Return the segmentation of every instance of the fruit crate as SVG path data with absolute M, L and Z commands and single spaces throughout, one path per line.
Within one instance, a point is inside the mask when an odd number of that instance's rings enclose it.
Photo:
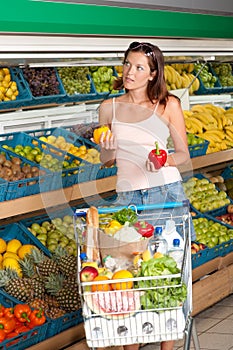
M 68 94 L 65 89 L 64 87 L 66 94 L 62 99 L 62 102 L 77 102 L 84 101 L 95 100 L 97 97 L 97 93 L 92 79 L 90 75 L 87 76 L 87 77 L 90 82 L 90 92 L 88 93 L 83 94 L 81 93 Z M 62 79 L 60 77 L 61 81 L 62 83 Z M 59 73 L 58 74 L 59 76 Z
M 208 217 L 215 221 L 221 223 L 219 224 L 224 224 L 224 226 L 228 227 L 228 228 L 233 230 L 233 225 L 231 225 L 216 218 L 217 217 L 219 216 L 228 214 L 227 210 L 227 206 L 221 208 L 208 212 Z
M 8 187 L 8 182 L 1 178 L 0 179 L 0 202 L 6 201 L 5 200 Z
M 209 145 L 209 141 L 205 140 L 202 141 L 204 142 L 193 145 L 189 145 L 188 147 L 190 155 L 190 158 L 198 157 L 199 156 L 206 155 L 207 150 Z M 194 138 L 196 139 L 200 139 L 199 137 L 195 135 Z
M 208 64 L 209 72 L 216 77 L 217 77 L 217 82 L 216 80 L 215 84 L 213 88 L 206 88 L 203 83 L 203 82 L 199 76 L 198 77 L 198 78 L 200 85 L 198 90 L 193 93 L 197 95 L 214 94 L 219 94 L 223 93 L 222 85 L 221 85 L 217 76 L 213 70 L 210 64 Z M 195 75 L 199 72 L 194 71 L 193 75 L 194 74 Z
M 9 68 L 11 76 L 11 81 L 15 81 L 17 85 L 17 88 L 19 93 L 15 100 L 9 101 L 1 101 L 0 104 L 0 110 L 3 109 L 13 109 L 21 107 L 26 105 L 32 100 L 32 96 L 29 90 L 20 70 L 21 69 L 15 68 Z
M 14 337 L 3 341 L 0 344 L 0 350 L 24 350 L 38 343 L 43 341 L 47 338 L 47 334 L 49 327 L 50 323 L 48 319 L 47 320 L 43 325 L 34 328 L 26 332 L 21 333 Z M 0 303 L 5 307 L 13 307 L 18 304 L 23 302 L 19 301 L 2 290 L 0 290 Z
M 49 191 L 52 187 L 53 179 L 53 174 L 47 169 L 41 167 L 37 165 L 38 169 L 44 173 L 35 177 L 22 179 L 14 181 L 6 181 L 2 179 L 0 181 L 0 202 L 4 201 L 11 200 L 32 195 Z M 4 153 L 7 160 L 11 160 L 11 159 L 15 154 L 5 149 L 0 145 L 0 153 Z M 21 166 L 28 165 L 34 167 L 35 165 L 34 163 L 28 160 L 21 156 L 17 155 L 17 157 L 22 161 Z
M 32 97 L 33 98 L 29 101 L 28 101 L 27 105 L 34 105 L 60 103 L 65 96 L 66 96 L 66 92 L 64 88 L 61 80 L 56 68 L 55 67 L 51 68 L 55 71 L 56 79 L 58 83 L 58 94 L 45 95 L 41 96 L 34 96 L 32 92 L 29 84 L 25 76 L 23 69 L 20 69 L 22 75 L 28 90 L 29 90 Z
M 33 137 L 38 138 L 42 136 L 49 137 L 47 136 L 52 135 L 56 137 L 60 136 L 64 137 L 66 141 L 78 147 L 84 145 L 88 148 L 94 148 L 99 151 L 101 150 L 98 145 L 94 143 L 90 140 L 78 135 L 73 132 L 68 130 L 68 127 L 64 128 L 58 127 L 60 128 L 51 128 L 27 131 L 26 133 Z M 86 161 L 89 165 L 89 170 L 90 172 L 89 177 L 89 181 L 95 180 L 111 176 L 116 175 L 117 171 L 117 167 L 113 166 L 108 168 L 101 163 L 93 164 Z M 72 157 L 72 154 L 67 152 L 67 155 Z
M 233 178 L 233 163 L 232 165 L 228 165 L 222 172 L 221 175 L 224 179 L 224 180 L 226 179 Z
M 214 210 L 216 209 L 225 208 L 226 204 L 223 205 L 218 208 L 212 209 L 212 208 L 203 212 L 196 208 L 190 202 L 190 207 L 192 211 L 193 211 L 197 214 L 208 214 Z M 185 187 L 185 183 L 190 179 L 193 177 L 197 178 L 198 179 L 204 179 L 208 180 L 209 184 L 212 184 L 209 179 L 202 174 L 198 173 L 200 174 L 195 174 L 191 177 L 184 177 L 183 180 L 183 184 Z M 228 196 L 225 197 L 229 200 L 229 204 L 233 202 L 231 198 Z M 215 188 L 218 192 L 222 192 L 216 185 Z M 201 202 L 201 200 L 200 198 L 196 199 L 200 202 Z M 206 189 L 206 191 L 209 191 L 211 189 Z M 204 189 L 203 190 L 204 192 Z
M 90 168 L 90 163 L 89 163 L 82 159 L 69 154 L 69 162 L 75 161 L 79 160 L 80 164 L 79 166 L 70 168 L 64 168 L 60 171 L 53 171 L 50 169 L 53 175 L 51 186 L 50 190 L 54 190 L 58 189 L 62 187 L 68 187 L 78 183 L 84 182 L 90 180 L 91 173 Z M 55 147 L 38 139 L 33 137 L 26 133 L 22 132 L 14 132 L 16 133 L 4 134 L 0 135 L 1 140 L 0 142 L 0 146 L 6 145 L 11 147 L 15 147 L 18 145 L 26 146 L 37 147 L 44 152 L 43 154 L 50 156 L 59 161 L 64 161 L 67 153 Z M 18 153 L 13 152 L 8 149 L 14 156 Z M 39 164 L 34 161 L 33 160 L 33 164 Z M 25 161 L 28 159 L 24 157 Z
M 6 341 L 2 342 L 1 341 L 0 350 L 5 350 L 9 349 L 16 350 L 24 350 L 30 346 L 31 346 L 56 335 L 64 331 L 69 328 L 73 327 L 83 322 L 82 310 L 81 308 L 73 312 L 67 313 L 62 316 L 55 319 L 52 319 L 46 316 L 47 322 L 40 326 L 34 328 L 28 332 L 23 333 L 18 336 Z M 12 296 L 8 294 L 2 290 L 0 290 L 0 303 L 7 307 L 13 307 L 17 304 L 21 304 L 23 303 Z M 4 345 L 5 347 L 1 347 Z M 18 347 L 12 347 L 17 346 Z
M 233 86 L 223 86 L 220 81 L 220 79 L 219 82 L 222 87 L 222 93 L 232 93 L 233 91 Z M 211 70 L 218 78 L 219 79 L 219 77 L 215 71 L 214 67 L 210 64 Z
M 110 91 L 108 92 L 98 92 L 96 88 L 95 84 L 94 82 L 94 86 L 96 93 L 96 98 L 99 99 L 99 98 L 102 99 L 110 98 L 119 96 L 123 94 L 124 94 L 124 89 L 118 91 L 120 92 L 116 93 L 110 93 Z M 110 67 L 108 67 L 113 69 L 113 76 L 118 77 L 118 75 L 114 66 Z
M 191 254 L 192 262 L 192 269 L 193 269 L 206 263 L 209 261 L 214 259 L 218 257 L 223 257 L 233 251 L 233 239 L 231 239 L 227 241 L 217 245 L 211 248 L 206 248 L 197 252 L 196 254 Z M 192 218 L 194 219 L 203 218 L 201 217 L 206 218 L 215 222 L 219 222 L 216 219 L 208 215 L 202 215 L 200 214 Z M 227 226 L 221 222 L 219 223 L 223 226 Z
M 18 223 L 25 234 L 29 234 L 32 235 L 32 234 L 29 229 L 33 223 L 35 223 L 40 225 L 45 221 L 49 221 L 50 223 L 53 219 L 57 218 L 61 218 L 67 215 L 73 216 L 75 209 L 76 208 L 70 207 L 68 206 L 63 209 L 59 210 L 55 210 L 51 211 L 51 210 L 46 214 L 41 215 L 32 217 L 25 219 L 20 220 Z M 39 242 L 43 245 L 44 251 L 49 257 L 51 254 L 50 250 L 43 244 L 41 243 L 37 237 L 33 235 L 34 239 Z

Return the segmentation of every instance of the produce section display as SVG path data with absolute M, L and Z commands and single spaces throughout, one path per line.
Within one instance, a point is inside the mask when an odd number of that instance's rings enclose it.
M 5 67 L 4 68 L 0 68 L 0 101 L 11 101 L 16 100 L 17 97 L 19 93 L 16 81 L 12 80 L 11 72 L 9 68 Z
M 89 68 L 87 67 L 58 67 L 57 70 L 66 91 L 68 95 L 79 94 L 87 94 L 91 92 L 91 82 L 89 78 L 88 80 L 88 76 L 90 73 Z
M 57 76 L 56 70 L 53 68 L 30 68 L 26 67 L 28 68 L 23 68 L 23 74 L 25 78 L 29 85 L 29 87 L 33 96 L 36 97 L 55 95 L 61 94 L 60 83 Z
M 164 76 L 165 74 L 165 79 L 168 90 L 171 90 L 185 88 L 189 88 L 189 94 L 191 95 L 196 91 L 199 89 L 200 83 L 199 81 L 192 72 L 194 71 L 194 64 L 192 63 L 188 64 L 181 64 L 177 64 L 165 65 Z
M 230 204 L 231 202 L 230 198 L 228 197 L 226 192 L 217 188 L 214 183 L 211 182 L 206 178 L 200 174 L 183 181 L 183 187 L 186 195 L 190 202 L 192 208 L 202 213 L 205 213 L 225 206 Z
M 223 87 L 232 87 L 233 85 L 233 84 L 232 65 L 229 63 L 212 63 L 212 68 L 213 66 L 214 71 L 218 77 L 220 82 Z
M 207 155 L 209 153 L 217 152 L 228 149 L 233 147 L 233 107 L 226 110 L 223 108 L 209 103 L 201 105 L 199 104 L 193 106 L 189 111 L 185 110 L 184 113 L 186 129 L 188 133 L 192 133 L 208 141 L 209 143 L 207 151 Z

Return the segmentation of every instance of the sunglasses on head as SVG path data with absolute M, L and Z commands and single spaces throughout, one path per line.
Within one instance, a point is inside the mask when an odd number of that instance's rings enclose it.
M 143 42 L 132 42 L 129 47 L 130 50 L 135 50 L 139 48 L 141 48 L 145 54 L 146 55 L 152 55 L 150 56 L 154 57 L 153 48 L 153 46 L 151 44 Z

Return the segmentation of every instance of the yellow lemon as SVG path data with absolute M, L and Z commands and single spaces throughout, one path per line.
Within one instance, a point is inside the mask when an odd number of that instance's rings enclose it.
M 29 244 L 24 244 L 26 245 L 22 245 L 18 250 L 17 253 L 20 259 L 22 259 L 26 256 L 24 255 L 30 254 L 32 249 L 37 248 L 33 245 Z
M 149 251 L 150 250 L 146 250 L 142 253 L 142 257 L 143 261 L 147 261 L 151 259 L 151 255 Z
M 22 246 L 22 243 L 17 239 L 13 239 L 11 240 L 7 243 L 7 247 L 6 250 L 9 251 L 14 252 L 12 253 L 17 253 L 18 249 Z
M 133 278 L 133 274 L 130 271 L 122 269 L 115 272 L 112 277 L 113 281 L 115 279 L 129 279 Z M 122 282 L 112 283 L 111 285 L 113 290 L 122 290 L 129 289 L 133 288 L 133 281 L 125 281 L 127 282 Z
M 153 255 L 153 258 L 157 259 L 155 258 L 160 258 L 164 256 L 162 253 L 158 252 L 157 252 Z
M 3 256 L 4 260 L 6 258 L 13 258 L 17 260 L 19 260 L 19 256 L 15 253 L 8 251 L 9 252 L 5 252 Z
M 6 241 L 4 239 L 0 238 L 0 254 L 4 253 L 6 251 L 7 245 Z

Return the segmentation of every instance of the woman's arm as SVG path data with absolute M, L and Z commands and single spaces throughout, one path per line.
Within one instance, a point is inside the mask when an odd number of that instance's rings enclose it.
M 115 135 L 113 135 L 110 131 L 106 133 L 105 141 L 104 139 L 104 135 L 101 135 L 100 140 L 100 159 L 102 163 L 109 167 L 113 165 L 115 161 L 116 153 L 116 140 Z M 106 100 L 101 103 L 99 110 L 99 124 L 102 125 L 108 125 L 111 131 L 112 115 L 113 111 L 112 110 L 112 99 L 109 100 Z
M 171 137 L 173 141 L 175 151 L 174 154 L 168 155 L 167 163 L 171 166 L 177 166 L 185 163 L 190 160 L 190 155 L 189 153 L 187 139 L 185 123 L 183 113 L 180 102 L 176 97 L 170 96 L 166 107 L 164 113 L 163 117 L 165 116 L 169 123 L 169 128 Z

